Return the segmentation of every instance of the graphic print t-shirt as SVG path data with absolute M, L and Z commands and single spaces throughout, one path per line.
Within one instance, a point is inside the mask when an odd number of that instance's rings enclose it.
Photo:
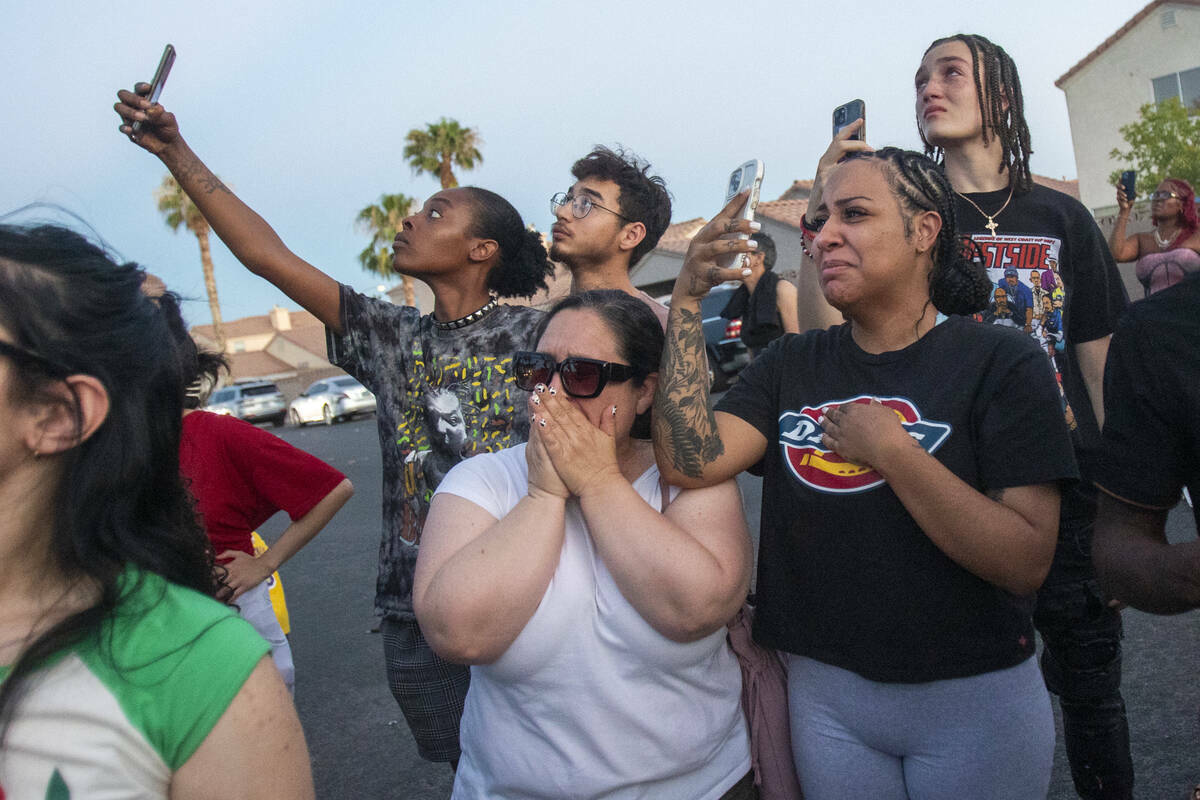
M 527 393 L 516 388 L 510 366 L 514 351 L 534 348 L 533 333 L 544 313 L 532 308 L 502 305 L 482 319 L 458 330 L 438 330 L 431 315 L 421 316 L 417 309 L 371 298 L 341 286 L 342 336 L 326 331 L 329 359 L 364 384 L 377 397 L 377 421 L 382 453 L 383 485 L 382 538 L 375 608 L 377 614 L 412 620 L 412 581 L 422 529 L 434 490 L 452 466 L 470 455 L 503 449 L 525 441 L 528 435 Z
M 992 297 L 987 310 L 976 319 L 1027 332 L 1041 347 L 1056 370 L 1063 395 L 1063 409 L 1083 472 L 1086 476 L 1099 446 L 1099 429 L 1075 354 L 1076 345 L 1110 335 L 1129 300 L 1110 251 L 1093 218 L 1077 200 L 1036 183 L 1028 193 L 1013 195 L 1008 207 L 994 218 L 998 226 L 994 235 L 985 228 L 986 217 L 960 196 L 955 199 L 960 231 L 973 239 L 982 252 L 992 283 Z M 992 192 L 965 195 L 986 212 L 994 212 L 1003 206 L 1010 193 L 1007 188 Z M 1016 270 L 1017 276 L 1005 276 L 1007 270 Z
M 952 316 L 904 350 L 870 355 L 854 344 L 849 325 L 777 339 L 747 368 L 716 407 L 752 424 L 768 441 L 763 466 L 762 516 L 754 638 L 761 643 L 850 670 L 872 680 L 911 683 L 967 676 L 1015 665 L 1035 653 L 1030 598 L 1016 597 L 956 564 L 927 537 L 883 478 L 874 470 L 849 462 L 823 446 L 820 419 L 830 407 L 879 400 L 899 416 L 907 432 L 951 472 L 978 491 L 1055 482 L 1077 475 L 1052 371 L 1036 343 L 1020 333 Z

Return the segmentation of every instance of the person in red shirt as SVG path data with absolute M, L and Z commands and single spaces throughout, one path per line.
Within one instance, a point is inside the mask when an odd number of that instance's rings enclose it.
M 203 379 L 215 379 L 225 363 L 221 356 L 200 350 L 191 338 L 180 313 L 178 295 L 165 291 L 156 296 L 179 349 L 186 384 L 180 452 L 180 467 L 219 562 L 225 566 L 228 602 L 236 604 L 240 613 L 271 645 L 272 657 L 290 691 L 294 691 L 294 666 L 288 641 L 279 624 L 269 598 L 267 578 L 318 534 L 354 493 L 352 483 L 337 469 L 260 428 L 238 419 L 199 410 Z M 250 534 L 281 509 L 293 520 L 269 550 L 255 557 Z M 147 293 L 155 293 L 147 282 Z

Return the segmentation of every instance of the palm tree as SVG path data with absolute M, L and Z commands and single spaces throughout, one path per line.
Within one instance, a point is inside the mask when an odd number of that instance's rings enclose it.
M 413 129 L 408 132 L 403 154 L 416 174 L 425 173 L 436 176 L 444 189 L 459 186 L 452 169 L 453 164 L 470 171 L 483 160 L 478 146 L 483 143 L 477 129 L 463 127 L 457 121 L 443 117 L 439 122 L 428 124 L 424 130 Z
M 205 284 L 218 351 L 224 353 L 225 341 L 209 240 L 210 226 L 200 211 L 179 185 L 175 178 L 168 174 L 155 192 L 158 210 L 163 213 L 167 226 L 177 233 L 181 224 L 194 234 L 198 240 Z
M 356 227 L 371 235 L 371 241 L 358 257 L 362 268 L 385 277 L 393 276 L 392 255 L 390 247 L 396 235 L 401 229 L 403 219 L 410 214 L 416 201 L 403 194 L 383 194 L 378 204 L 367 206 L 360 211 L 356 219 Z M 412 282 L 408 276 L 401 276 L 404 289 L 405 305 L 416 306 Z

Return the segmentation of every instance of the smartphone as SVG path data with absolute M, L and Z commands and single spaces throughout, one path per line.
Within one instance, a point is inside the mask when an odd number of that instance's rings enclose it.
M 1120 181 L 1125 193 L 1127 200 L 1132 201 L 1136 198 L 1136 193 L 1135 189 L 1136 181 L 1136 172 L 1132 170 L 1126 170 L 1121 173 Z
M 725 193 L 726 204 L 741 192 L 749 190 L 750 194 L 740 216 L 743 220 L 752 221 L 759 201 L 761 185 L 764 173 L 764 166 L 762 160 L 752 159 L 740 165 L 730 174 Z M 732 256 L 723 256 L 718 259 L 718 264 L 723 268 L 743 268 L 746 255 L 740 253 Z M 748 234 L 738 234 L 739 239 L 749 239 Z
M 175 48 L 169 42 L 165 47 L 159 63 L 151 82 L 151 88 L 148 98 L 152 104 L 158 101 L 176 56 Z M 138 132 L 141 127 L 141 121 L 135 121 L 132 126 L 133 132 Z
M 832 119 L 833 136 L 836 137 L 840 131 L 856 120 L 865 118 L 865 102 L 860 99 L 855 99 L 836 108 L 833 112 Z M 865 121 L 864 125 L 850 138 L 854 140 L 865 140 Z

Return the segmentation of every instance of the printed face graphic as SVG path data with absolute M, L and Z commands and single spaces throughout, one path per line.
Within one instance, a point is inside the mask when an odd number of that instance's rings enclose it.
M 459 399 L 452 391 L 440 390 L 430 396 L 427 411 L 431 432 L 431 440 L 436 448 L 456 453 L 460 453 L 467 440 L 466 424 Z

